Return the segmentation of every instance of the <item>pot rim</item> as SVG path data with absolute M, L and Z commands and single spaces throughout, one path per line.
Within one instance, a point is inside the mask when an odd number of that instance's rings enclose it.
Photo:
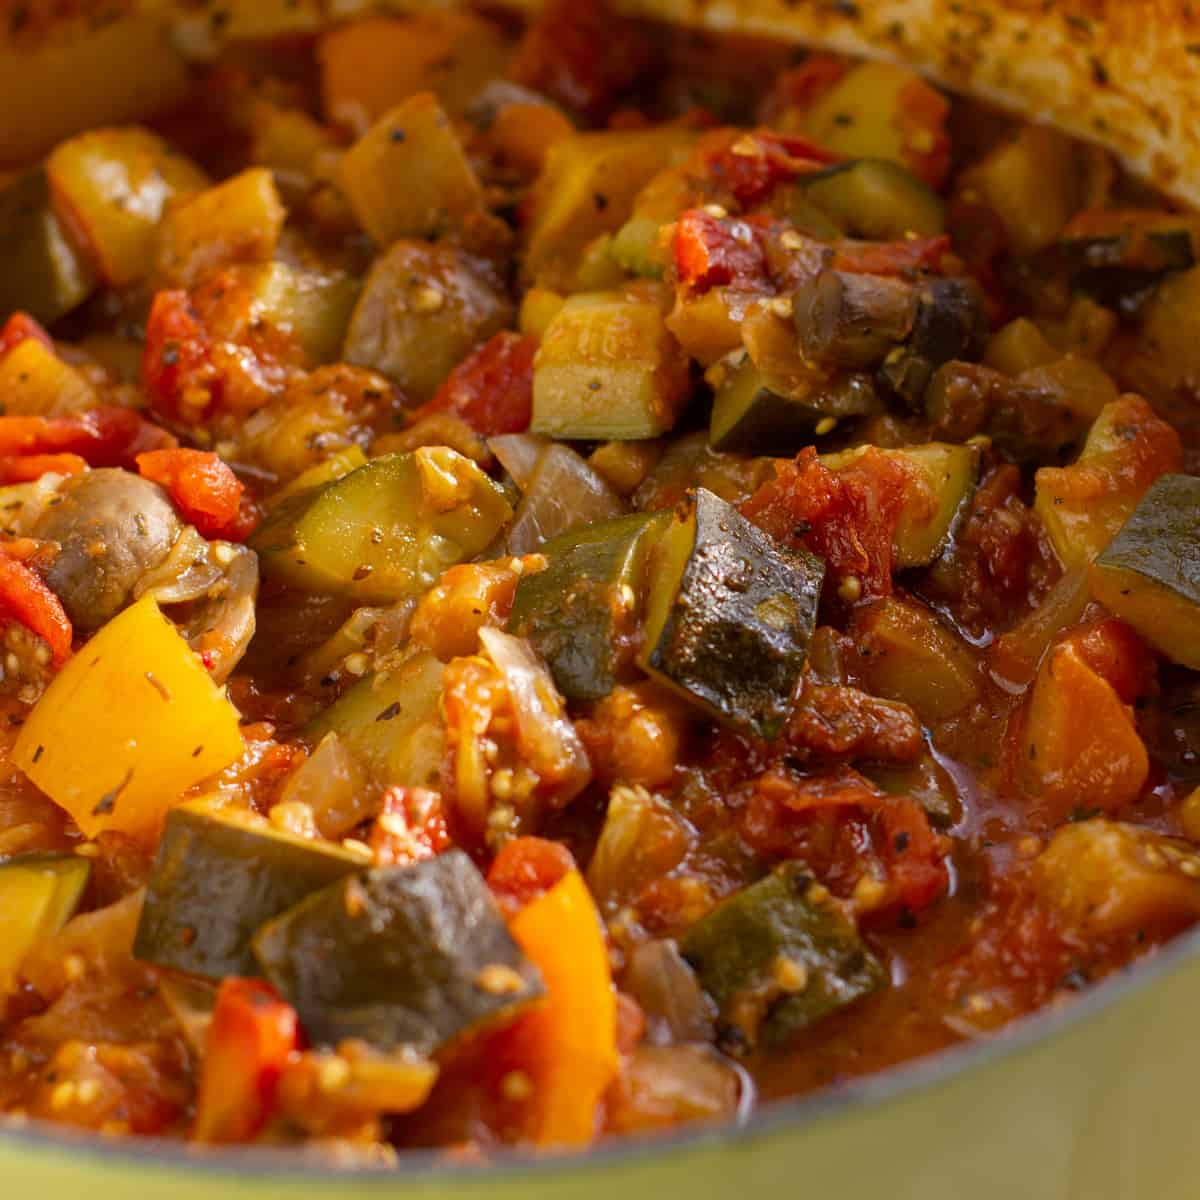
M 1069 1028 L 1092 1020 L 1143 988 L 1149 988 L 1189 960 L 1200 959 L 1199 926 L 1151 954 L 1148 959 L 1101 982 L 1069 1004 L 1021 1019 L 1001 1030 L 897 1066 L 791 1100 L 774 1101 L 741 1122 L 685 1128 L 675 1132 L 618 1139 L 585 1152 L 553 1154 L 501 1150 L 475 1162 L 449 1162 L 445 1151 L 407 1151 L 395 1162 L 341 1162 L 293 1148 L 207 1149 L 172 1139 L 127 1137 L 108 1139 L 43 1123 L 15 1124 L 0 1118 L 0 1148 L 47 1156 L 68 1156 L 106 1166 L 151 1167 L 168 1172 L 182 1169 L 217 1180 L 225 1179 L 344 1183 L 349 1180 L 363 1190 L 428 1185 L 484 1176 L 502 1182 L 546 1183 L 568 1174 L 631 1166 L 697 1151 L 745 1146 L 785 1132 L 805 1130 L 825 1123 L 856 1107 L 872 1109 L 943 1085 L 963 1074 L 1030 1053 Z

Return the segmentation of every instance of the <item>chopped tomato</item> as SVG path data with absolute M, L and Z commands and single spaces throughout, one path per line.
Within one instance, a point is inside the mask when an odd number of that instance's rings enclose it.
M 0 417 L 0 456 L 76 454 L 93 467 L 132 466 L 138 453 L 174 446 L 176 440 L 164 430 L 146 421 L 133 409 L 111 406 L 102 406 L 65 417 L 15 416 Z
M 273 1111 L 277 1084 L 290 1055 L 299 1049 L 299 1025 L 296 1011 L 280 999 L 273 987 L 262 981 L 227 977 L 221 984 L 207 1039 L 193 1132 L 195 1140 L 207 1143 L 234 1143 L 250 1141 L 265 1127 Z
M 35 481 L 46 474 L 54 473 L 66 476 L 79 474 L 87 469 L 88 464 L 81 456 L 71 453 L 43 454 L 8 456 L 0 458 L 0 484 L 4 485 Z
M 488 884 L 501 907 L 510 914 L 522 908 L 553 887 L 575 868 L 575 862 L 569 850 L 559 843 L 535 837 L 521 837 L 507 843 L 496 856 L 488 873 Z
M 951 107 L 945 97 L 923 79 L 914 78 L 899 91 L 897 122 L 904 135 L 904 145 L 907 165 L 931 187 L 939 190 L 946 181 L 950 166 L 951 142 L 946 126 Z
M 243 508 L 244 486 L 229 467 L 214 453 L 182 448 L 155 451 L 138 455 L 137 466 L 142 476 L 166 487 L 179 511 L 204 537 L 243 541 L 253 529 L 253 520 L 247 527 L 247 514 Z
M 47 349 L 54 351 L 54 344 L 49 335 L 38 322 L 24 312 L 15 312 L 0 329 L 0 358 L 21 342 L 30 339 L 38 341 Z
M 841 81 L 850 69 L 850 63 L 834 55 L 817 53 L 810 56 L 800 65 L 780 74 L 760 111 L 761 119 L 770 125 L 793 110 L 804 112 Z
M 1113 687 L 1123 703 L 1130 704 L 1150 690 L 1156 678 L 1156 659 L 1133 628 L 1117 618 L 1109 617 L 1079 627 L 1063 640 L 1063 645 L 1072 645 L 1087 664 Z
M 730 199 L 743 211 L 749 211 L 764 203 L 780 184 L 791 181 L 803 174 L 815 172 L 841 157 L 808 138 L 798 134 L 781 134 L 768 130 L 740 133 L 733 141 L 709 157 L 705 165 L 705 176 L 717 196 Z
M 160 291 L 154 298 L 146 329 L 146 339 L 142 362 L 142 379 L 156 411 L 173 418 L 194 405 L 185 400 L 187 396 L 200 389 L 206 398 L 198 407 L 207 407 L 207 394 L 215 382 L 210 338 L 184 291 Z
M 410 865 L 441 853 L 452 845 L 441 797 L 438 792 L 423 788 L 392 787 L 384 793 L 380 816 L 375 820 L 369 841 L 376 866 Z
M 866 600 L 886 596 L 892 591 L 893 539 L 896 524 L 911 477 L 901 464 L 872 447 L 838 473 L 821 464 L 814 448 L 808 446 L 795 460 L 776 464 L 775 477 L 762 485 L 742 506 L 742 513 L 784 543 L 802 545 L 826 559 L 829 579 L 835 586 L 848 577 L 856 577 L 860 585 L 859 598 Z
M 416 412 L 414 418 L 433 412 L 452 412 L 483 437 L 522 432 L 528 429 L 532 413 L 533 393 L 533 362 L 538 346 L 537 338 L 504 331 L 497 334 L 456 367 L 431 401 Z
M 701 209 L 692 209 L 683 214 L 678 224 L 674 247 L 674 262 L 680 281 L 696 292 L 723 285 L 746 286 L 761 282 L 767 274 L 767 263 L 760 228 L 744 220 L 716 217 Z
M 0 543 L 0 615 L 17 622 L 45 641 L 50 648 L 52 665 L 60 668 L 71 655 L 73 632 L 71 623 L 60 600 L 36 572 L 23 560 L 29 557 L 30 543 Z
M 847 272 L 891 276 L 902 276 L 935 271 L 942 267 L 943 260 L 950 251 L 952 241 L 945 234 L 934 237 L 917 237 L 891 242 L 867 242 L 843 241 L 836 244 L 833 265 L 835 269 Z

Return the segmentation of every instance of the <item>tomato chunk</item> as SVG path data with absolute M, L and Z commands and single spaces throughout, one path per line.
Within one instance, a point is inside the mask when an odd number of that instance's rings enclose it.
M 715 286 L 730 285 L 745 287 L 760 283 L 767 277 L 767 261 L 759 229 L 749 222 L 735 219 L 719 218 L 701 209 L 693 209 L 684 213 L 678 224 L 674 247 L 675 267 L 681 282 L 695 291 L 705 291 Z
M 488 873 L 488 884 L 501 906 L 507 913 L 515 912 L 555 886 L 576 866 L 571 852 L 559 843 L 535 837 L 520 837 L 506 844 L 497 855 Z
M 433 790 L 417 787 L 392 787 L 384 793 L 381 815 L 375 821 L 369 842 L 376 866 L 409 865 L 437 855 L 450 847 L 452 843 L 440 794 Z
M 28 544 L 0 544 L 0 614 L 22 625 L 46 642 L 50 649 L 52 665 L 58 669 L 70 657 L 73 637 L 72 625 L 60 600 L 35 571 L 23 561 Z
M 270 985 L 256 980 L 228 978 L 221 983 L 207 1041 L 193 1136 L 198 1141 L 208 1143 L 232 1143 L 249 1141 L 265 1127 L 273 1111 L 278 1080 L 291 1054 L 299 1049 L 299 1024 L 295 1010 L 281 1000 Z
M 141 453 L 136 460 L 141 476 L 164 485 L 183 516 L 205 537 L 242 541 L 250 531 L 246 526 L 242 506 L 245 489 L 229 467 L 214 453 L 180 448 Z
M 497 334 L 456 367 L 431 401 L 416 412 L 416 417 L 435 412 L 452 412 L 483 437 L 522 432 L 528 429 L 531 420 L 533 399 L 533 362 L 538 346 L 537 338 L 504 331 Z
M 38 341 L 47 349 L 53 351 L 55 346 L 49 335 L 38 322 L 24 312 L 15 312 L 0 329 L 0 358 L 23 341 L 30 339 Z

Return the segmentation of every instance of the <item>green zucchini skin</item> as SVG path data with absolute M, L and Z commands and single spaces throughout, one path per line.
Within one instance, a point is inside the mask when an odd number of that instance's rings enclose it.
M 837 164 L 804 180 L 806 196 L 852 235 L 887 241 L 913 234 L 932 236 L 943 233 L 945 225 L 944 205 L 935 192 L 919 178 L 897 163 L 883 159 L 865 158 Z
M 528 639 L 548 666 L 560 691 L 571 701 L 600 700 L 615 688 L 623 663 L 622 634 L 632 630 L 640 610 L 649 550 L 670 520 L 667 513 L 636 514 L 590 525 L 552 539 L 540 548 L 549 561 L 544 571 L 524 574 L 516 590 L 507 631 Z
M 515 1015 L 543 993 L 540 976 L 513 941 L 482 877 L 465 852 L 453 850 L 415 865 L 367 871 L 334 883 L 263 926 L 254 938 L 254 951 L 264 974 L 296 1008 L 308 1036 L 315 1045 L 333 1045 L 353 1037 L 383 1051 L 409 1047 L 429 1056 L 463 1035 Z M 495 968 L 503 986 L 491 983 L 485 968 Z
M 860 938 L 855 928 L 826 890 L 818 885 L 805 863 L 791 862 L 720 903 L 685 935 L 680 948 L 737 1038 L 745 1047 L 775 1046 L 811 1024 L 881 988 L 886 981 L 884 969 Z
M 1147 641 L 1173 660 L 1193 669 L 1200 669 L 1200 477 L 1167 474 L 1154 483 L 1112 542 L 1103 550 L 1091 568 L 1089 578 L 1093 596 L 1136 629 Z
M 664 536 L 686 555 L 679 576 L 666 563 L 669 554 L 660 554 L 652 582 L 651 612 L 642 666 L 718 717 L 768 741 L 778 735 L 784 723 L 808 653 L 825 569 L 823 560 L 803 550 L 786 550 L 709 490 L 699 488 L 691 504 Z
M 1104 235 L 1066 239 L 1059 243 L 1059 252 L 1072 273 L 1072 286 L 1111 307 L 1124 308 L 1134 305 L 1169 272 L 1191 269 L 1197 263 L 1192 231 L 1186 226 L 1175 228 L 1165 224 L 1163 228 L 1146 230 L 1139 236 L 1135 229 Z
M 296 904 L 299 900 L 364 865 L 364 857 L 335 846 L 308 841 L 229 815 L 180 805 L 168 815 L 135 938 L 135 959 L 209 978 L 259 975 L 258 966 L 250 948 L 251 937 L 263 922 Z
M 828 419 L 868 414 L 880 410 L 880 401 L 869 378 L 860 374 L 847 374 L 839 382 L 801 398 L 791 397 L 773 383 L 748 359 L 736 369 L 715 394 L 710 425 L 710 443 L 714 449 L 723 452 L 777 454 L 809 444 L 822 422 Z
M 0 325 L 16 311 L 23 311 L 45 324 L 51 324 L 83 302 L 95 287 L 95 278 L 87 264 L 74 252 L 52 208 L 48 181 L 44 170 L 39 168 L 22 176 L 0 191 L 0 242 L 4 247 L 4 264 L 0 276 Z

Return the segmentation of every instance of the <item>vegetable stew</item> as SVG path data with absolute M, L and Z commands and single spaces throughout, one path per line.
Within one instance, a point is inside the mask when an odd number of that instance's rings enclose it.
M 306 1147 L 389 1162 L 418 1147 L 470 1158 L 744 1118 L 753 1109 L 992 1033 L 1141 960 L 1200 918 L 1200 223 L 1125 176 L 1107 153 L 941 93 L 908 69 L 651 26 L 563 0 L 526 22 L 488 8 L 368 17 L 271 41 L 246 34 L 191 67 L 173 105 L 139 125 L 83 129 L 0 180 L 0 984 L 0 1119 L 50 1121 L 112 1135 Z

